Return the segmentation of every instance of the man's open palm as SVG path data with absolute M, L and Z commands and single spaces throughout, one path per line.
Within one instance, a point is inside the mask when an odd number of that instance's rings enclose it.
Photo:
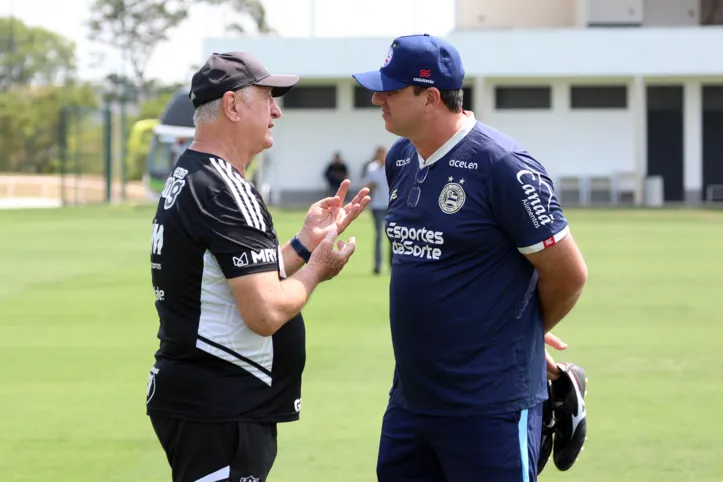
M 352 221 L 356 219 L 370 201 L 369 188 L 362 188 L 351 202 L 342 207 L 342 203 L 346 196 L 350 183 L 348 179 L 342 182 L 335 196 L 323 199 L 313 204 L 307 213 L 301 232 L 303 236 L 302 242 L 308 243 L 307 249 L 313 249 L 321 243 L 333 226 L 339 236 L 347 228 Z

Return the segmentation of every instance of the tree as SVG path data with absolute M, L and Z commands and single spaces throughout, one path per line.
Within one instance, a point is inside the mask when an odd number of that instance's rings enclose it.
M 47 172 L 57 170 L 58 164 L 61 109 L 65 107 L 95 107 L 97 96 L 90 85 L 77 83 L 74 79 L 76 66 L 75 46 L 72 41 L 46 29 L 28 26 L 16 18 L 0 18 L 0 170 L 7 171 Z
M 57 172 L 59 160 L 59 138 L 62 108 L 91 108 L 96 106 L 96 95 L 88 84 L 69 84 L 62 86 L 51 85 L 39 87 L 29 86 L 15 86 L 9 90 L 0 94 L 0 157 L 0 171 Z M 82 127 L 84 133 L 102 133 L 102 127 L 98 125 Z M 100 140 L 92 145 L 86 143 L 85 150 L 91 149 L 102 153 Z M 74 119 L 88 118 L 81 115 Z M 93 161 L 97 163 L 96 155 Z
M 187 12 L 191 0 L 94 0 L 91 9 L 91 17 L 89 21 L 90 39 L 111 45 L 127 55 L 135 76 L 139 83 L 143 83 L 146 65 L 156 46 L 161 42 L 168 40 L 168 32 L 182 22 L 187 16 Z
M 90 31 L 90 39 L 111 45 L 127 55 L 137 81 L 141 86 L 145 81 L 145 69 L 154 50 L 162 42 L 168 40 L 168 33 L 187 18 L 189 8 L 194 4 L 229 5 L 244 18 L 250 18 L 260 32 L 270 32 L 271 28 L 267 25 L 265 10 L 260 0 L 95 0 L 91 6 Z M 245 31 L 239 22 L 232 22 L 226 27 L 235 31 Z
M 73 42 L 57 34 L 43 28 L 29 26 L 15 18 L 1 17 L 0 22 L 0 92 L 7 91 L 12 85 L 46 85 L 58 82 L 65 82 L 73 76 L 75 71 L 75 46 Z
M 260 0 L 200 0 L 211 5 L 227 5 L 231 6 L 233 10 L 239 14 L 244 18 L 250 19 L 260 33 L 271 33 L 275 31 L 267 24 L 265 8 Z M 242 23 L 238 21 L 231 21 L 226 27 L 227 31 L 239 33 L 245 33 L 246 29 Z
M 185 87 L 183 84 L 175 84 L 161 85 L 153 85 L 153 96 L 146 100 L 140 104 L 137 116 L 135 120 L 151 119 L 155 119 L 159 118 L 166 108 L 171 99 L 174 97 L 179 90 Z
M 143 87 L 138 85 L 129 77 L 120 75 L 115 73 L 111 73 L 105 77 L 105 91 L 103 97 L 104 102 L 109 104 L 118 102 L 122 99 L 132 103 L 137 102 L 140 96 L 139 93 L 139 89 L 143 89 Z

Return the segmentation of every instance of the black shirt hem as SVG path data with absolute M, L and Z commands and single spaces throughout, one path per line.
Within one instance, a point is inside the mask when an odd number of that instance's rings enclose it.
M 269 416 L 230 416 L 226 415 L 220 416 L 216 416 L 193 414 L 160 410 L 146 409 L 146 415 L 153 417 L 171 419 L 175 419 L 193 422 L 208 423 L 240 422 L 245 423 L 284 423 L 298 421 L 300 417 L 299 413 L 288 414 L 284 414 Z

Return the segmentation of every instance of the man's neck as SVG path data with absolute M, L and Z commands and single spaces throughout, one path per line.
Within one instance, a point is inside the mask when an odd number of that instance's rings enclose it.
M 250 161 L 250 156 L 229 143 L 219 139 L 217 135 L 211 136 L 204 135 L 204 133 L 197 130 L 197 134 L 194 140 L 189 147 L 189 149 L 210 154 L 218 157 L 232 164 L 241 174 L 245 179 L 246 171 L 246 167 Z
M 441 119 L 437 119 L 426 123 L 427 128 L 420 136 L 410 139 L 423 159 L 428 159 L 442 146 L 460 130 L 470 118 L 463 112 L 458 114 L 446 115 Z

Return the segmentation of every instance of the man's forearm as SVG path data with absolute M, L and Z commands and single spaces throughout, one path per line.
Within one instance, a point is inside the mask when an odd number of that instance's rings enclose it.
M 561 282 L 554 279 L 547 280 L 541 278 L 538 283 L 538 295 L 542 309 L 545 333 L 547 333 L 551 330 L 573 309 L 580 297 L 583 289 L 584 284 L 579 283 L 573 284 L 565 281 Z
M 295 249 L 291 245 L 290 241 L 281 246 L 281 251 L 285 272 L 287 277 L 293 276 L 305 263 L 304 259 L 296 253 Z M 313 244 L 308 235 L 307 236 L 302 229 L 297 236 L 301 244 L 311 253 L 316 248 L 316 244 Z
M 277 319 L 280 323 L 279 327 L 298 314 L 307 303 L 312 293 L 320 281 L 316 272 L 312 269 L 305 269 L 298 272 L 281 282 L 282 295 L 275 307 L 277 308 Z
M 230 280 L 231 286 L 235 296 L 238 308 L 245 323 L 253 331 L 262 336 L 271 336 L 280 328 L 299 313 L 309 300 L 312 293 L 322 278 L 317 266 L 308 266 L 289 277 L 279 282 L 278 278 L 274 272 L 259 273 L 254 275 L 238 277 Z
M 296 252 L 289 242 L 286 242 L 281 248 L 282 259 L 285 273 L 287 277 L 293 276 L 303 266 L 305 262 Z

